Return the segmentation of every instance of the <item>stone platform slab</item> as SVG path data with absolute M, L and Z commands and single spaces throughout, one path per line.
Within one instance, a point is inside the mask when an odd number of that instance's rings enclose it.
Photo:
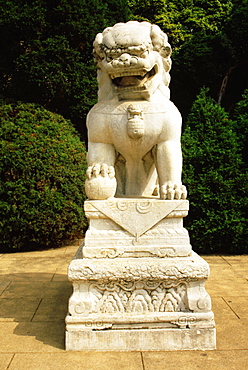
M 167 329 L 152 329 L 146 330 L 142 329 L 136 330 L 126 330 L 82 331 L 68 331 L 66 334 L 66 349 L 76 351 L 85 350 L 114 351 L 161 351 L 188 350 L 211 350 L 215 348 L 216 344 L 215 340 L 216 336 L 215 328 L 177 329 L 165 328 Z

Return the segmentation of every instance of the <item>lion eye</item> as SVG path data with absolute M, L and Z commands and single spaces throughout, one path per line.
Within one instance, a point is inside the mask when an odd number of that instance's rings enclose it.
M 146 51 L 142 52 L 140 55 L 141 58 L 146 58 L 147 57 L 149 53 L 147 49 Z

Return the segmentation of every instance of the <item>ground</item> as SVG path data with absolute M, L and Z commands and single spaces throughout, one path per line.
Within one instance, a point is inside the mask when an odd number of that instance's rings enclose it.
M 207 291 L 211 295 L 217 330 L 217 349 L 212 351 L 144 352 L 65 352 L 64 347 L 64 336 L 65 326 L 64 321 L 67 311 L 67 303 L 72 290 L 67 278 L 67 268 L 81 241 L 77 241 L 72 245 L 56 249 L 45 251 L 8 254 L 0 254 L 0 370 L 22 370 L 43 369 L 62 370 L 66 369 L 101 370 L 110 369 L 135 370 L 193 370 L 198 369 L 205 370 L 225 370 L 248 370 L 248 362 L 248 256 L 201 256 L 210 264 L 211 276 L 206 285 Z

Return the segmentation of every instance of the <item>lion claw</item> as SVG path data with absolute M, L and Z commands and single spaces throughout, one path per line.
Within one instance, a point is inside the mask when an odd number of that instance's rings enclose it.
M 115 171 L 113 166 L 108 166 L 108 165 L 104 163 L 105 164 L 96 164 L 87 168 L 86 175 L 87 179 L 89 179 L 96 178 L 100 176 L 104 177 L 108 177 L 111 179 L 115 177 Z
M 102 200 L 107 199 L 114 196 L 116 191 L 116 184 L 115 171 L 113 166 L 109 166 L 106 164 L 96 164 L 87 168 L 86 175 L 85 190 L 87 195 L 89 199 L 97 199 Z
M 187 191 L 186 186 L 185 186 L 181 184 L 174 184 L 170 182 L 169 182 L 166 184 L 161 186 L 160 191 L 160 198 L 164 200 L 175 200 L 186 199 L 187 197 Z

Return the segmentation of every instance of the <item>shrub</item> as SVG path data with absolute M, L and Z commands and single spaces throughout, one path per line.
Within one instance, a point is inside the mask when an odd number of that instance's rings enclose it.
M 233 113 L 234 119 L 236 123 L 235 127 L 235 131 L 237 132 L 239 139 L 239 143 L 243 158 L 243 160 L 247 167 L 248 163 L 247 149 L 248 143 L 248 89 L 246 89 L 243 94 L 241 99 L 237 104 L 235 108 Z
M 247 184 L 247 178 L 238 139 L 234 130 L 236 123 L 231 121 L 227 113 L 207 95 L 207 91 L 203 89 L 195 101 L 193 105 L 187 121 L 187 126 L 182 136 L 182 142 L 184 157 L 184 167 L 183 176 L 189 192 L 190 208 L 189 216 L 185 220 L 185 226 L 189 229 L 193 247 L 197 252 L 212 253 L 247 253 L 248 249 Z
M 37 105 L 17 103 L 19 104 L 0 105 L 0 120 L 1 124 L 0 143 L 0 154 L 1 158 L 0 169 L 1 180 L 0 189 L 0 245 L 1 251 L 27 250 L 43 247 L 57 246 L 63 240 L 81 236 L 86 223 L 83 211 L 83 203 L 85 198 L 84 187 L 86 160 L 85 149 L 71 123 L 59 115 L 52 113 Z

